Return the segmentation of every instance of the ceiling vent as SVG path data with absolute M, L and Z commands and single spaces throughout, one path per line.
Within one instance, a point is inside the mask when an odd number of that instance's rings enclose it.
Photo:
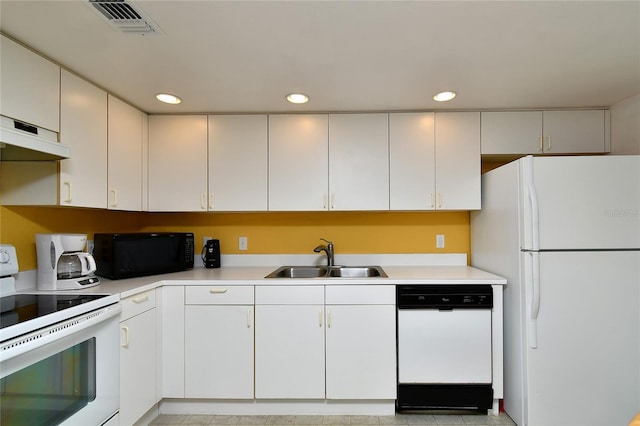
M 104 17 L 107 19 L 110 24 L 120 31 L 126 33 L 131 34 L 148 35 L 161 33 L 160 28 L 143 12 L 125 0 L 89 0 L 90 4 Z

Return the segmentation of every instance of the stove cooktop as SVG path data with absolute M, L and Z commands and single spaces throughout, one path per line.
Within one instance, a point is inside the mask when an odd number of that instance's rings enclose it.
M 118 295 L 93 294 L 74 294 L 23 293 L 0 297 L 0 341 L 4 341 L 9 339 L 38 329 L 91 311 L 118 302 Z
M 56 312 L 106 297 L 106 295 L 99 295 L 89 294 L 81 295 L 35 294 L 15 294 L 17 295 L 5 296 L 0 299 L 0 329 L 11 326 Z

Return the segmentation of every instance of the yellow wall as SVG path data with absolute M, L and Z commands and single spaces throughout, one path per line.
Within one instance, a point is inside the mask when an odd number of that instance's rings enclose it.
M 273 213 L 154 213 L 120 212 L 102 210 L 46 207 L 2 207 L 0 209 L 0 243 L 16 245 L 21 270 L 36 269 L 35 242 L 34 234 L 40 232 L 87 233 L 90 240 L 95 232 L 121 232 L 178 231 L 195 233 L 196 247 L 201 247 L 203 236 L 220 239 L 222 254 L 266 254 L 279 253 L 310 254 L 322 237 L 334 241 L 336 253 L 466 253 L 470 255 L 469 212 L 353 212 Z M 446 243 L 445 249 L 435 249 L 436 234 L 445 234 Z M 248 250 L 240 252 L 238 248 L 238 239 L 241 235 L 248 237 Z

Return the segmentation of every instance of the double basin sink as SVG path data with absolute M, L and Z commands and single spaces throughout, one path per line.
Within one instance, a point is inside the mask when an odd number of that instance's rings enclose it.
M 357 278 L 384 278 L 388 277 L 381 267 L 377 266 L 288 266 L 284 266 L 277 269 L 264 278 Z

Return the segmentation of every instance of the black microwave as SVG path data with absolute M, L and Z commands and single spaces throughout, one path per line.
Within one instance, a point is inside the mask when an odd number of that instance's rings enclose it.
M 94 244 L 93 253 L 96 263 L 96 274 L 112 280 L 182 271 L 194 267 L 194 233 L 159 232 L 157 233 L 94 233 Z

